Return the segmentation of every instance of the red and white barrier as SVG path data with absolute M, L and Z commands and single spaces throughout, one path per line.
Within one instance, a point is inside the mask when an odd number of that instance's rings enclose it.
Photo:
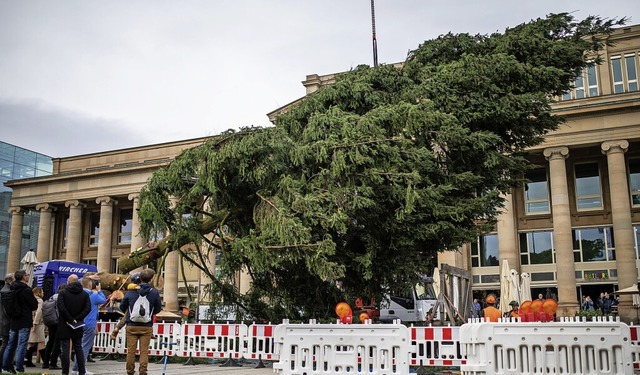
M 94 341 L 93 352 L 96 353 L 113 354 L 117 353 L 116 343 L 111 339 L 110 334 L 115 328 L 117 322 L 108 322 L 98 321 L 96 327 L 96 333 Z
M 176 352 L 178 356 L 185 357 L 226 358 L 237 359 L 242 357 L 245 353 L 244 345 L 247 334 L 247 326 L 243 324 L 184 324 L 182 327 L 182 336 L 179 348 Z
M 274 371 L 282 375 L 305 373 L 309 375 L 330 373 L 407 374 L 409 366 L 434 367 L 459 367 L 464 375 L 497 374 L 578 374 L 585 373 L 632 374 L 634 370 L 640 370 L 640 327 L 609 320 L 588 321 L 567 319 L 557 322 L 535 323 L 503 320 L 497 323 L 489 323 L 475 319 L 459 327 L 407 327 L 398 323 L 390 324 L 290 324 L 286 321 L 279 325 L 252 324 L 249 328 L 243 324 L 196 324 L 162 323 L 153 324 L 156 338 L 151 341 L 149 354 L 155 356 L 172 356 L 219 359 L 244 359 L 274 361 Z M 116 322 L 98 322 L 94 344 L 94 353 L 115 353 L 126 354 L 126 329 L 120 330 L 116 342 L 108 337 Z
M 411 344 L 415 346 L 415 351 L 411 356 L 411 366 L 460 366 L 466 362 L 460 351 L 460 341 L 459 339 L 460 327 L 443 326 L 439 327 L 411 327 Z
M 253 324 L 248 328 L 247 345 L 247 352 L 244 356 L 245 359 L 257 359 L 271 361 L 279 360 L 279 355 L 275 354 L 275 343 L 273 337 L 273 332 L 276 326 L 269 324 Z
M 163 343 L 178 343 L 181 337 L 181 325 L 178 323 L 155 323 L 153 326 L 153 336 L 150 342 L 148 354 L 152 356 L 174 356 L 176 351 L 173 345 L 163 345 Z M 109 338 L 110 341 L 113 348 L 111 353 L 116 353 L 126 355 L 128 351 L 126 341 L 126 326 L 119 331 L 115 342 Z M 140 354 L 139 343 L 136 348 L 136 354 Z M 107 334 L 111 332 L 111 328 Z

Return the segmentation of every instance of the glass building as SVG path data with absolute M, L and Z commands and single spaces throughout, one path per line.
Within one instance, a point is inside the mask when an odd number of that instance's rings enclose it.
M 11 215 L 8 211 L 10 205 L 12 190 L 4 185 L 6 181 L 52 175 L 53 169 L 52 158 L 48 156 L 0 141 L 0 275 L 4 276 L 6 272 L 6 265 L 11 224 Z M 38 235 L 39 213 L 35 211 L 29 211 L 24 218 L 22 235 L 21 258 L 30 249 L 34 249 L 37 247 Z

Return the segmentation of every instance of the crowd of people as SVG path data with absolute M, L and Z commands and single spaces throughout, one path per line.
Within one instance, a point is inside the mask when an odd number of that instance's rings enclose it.
M 595 303 L 589 295 L 583 296 L 581 306 L 581 310 L 586 311 L 592 311 L 599 310 L 602 314 L 607 315 L 614 313 L 619 303 L 619 297 L 615 297 L 606 292 L 602 292 L 596 300 Z
M 26 367 L 34 367 L 33 354 L 40 353 L 43 369 L 61 369 L 62 375 L 68 375 L 71 368 L 71 375 L 93 375 L 86 367 L 94 341 L 100 306 L 107 302 L 107 298 L 102 291 L 99 280 L 88 277 L 80 278 L 74 274 L 67 277 L 67 283 L 60 286 L 55 294 L 49 298 L 54 302 L 45 304 L 43 289 L 38 287 L 30 288 L 30 275 L 23 270 L 5 276 L 5 283 L 0 292 L 0 327 L 2 327 L 2 344 L 0 348 L 0 368 L 3 373 L 24 373 Z M 136 349 L 139 343 L 139 375 L 147 375 L 148 359 L 148 349 L 153 332 L 153 317 L 163 309 L 159 293 L 150 283 L 156 273 L 151 269 L 144 269 L 136 276 L 132 277 L 137 283 L 127 291 L 120 305 L 120 309 L 124 314 L 121 325 L 126 325 L 127 358 L 126 365 L 126 374 L 131 375 L 135 373 Z M 55 310 L 56 319 L 50 319 L 49 305 Z M 59 357 L 61 367 L 57 367 Z

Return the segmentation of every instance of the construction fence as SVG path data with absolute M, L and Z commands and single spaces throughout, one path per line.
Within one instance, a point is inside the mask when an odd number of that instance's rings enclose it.
M 392 324 L 320 324 L 313 321 L 302 324 L 293 324 L 286 321 L 281 324 L 240 324 L 154 323 L 155 339 L 151 341 L 149 355 L 187 358 L 226 359 L 228 363 L 238 359 L 259 360 L 259 366 L 270 361 L 275 373 L 284 375 L 347 374 L 409 374 L 412 368 L 457 367 L 463 375 L 500 374 L 631 374 L 640 369 L 640 345 L 638 328 L 612 319 L 591 321 L 565 318 L 558 322 L 524 322 L 504 319 L 495 324 L 477 319 L 460 326 L 406 326 L 397 321 Z M 126 354 L 125 330 L 120 331 L 115 341 L 109 337 L 116 322 L 98 322 L 93 352 L 105 354 Z

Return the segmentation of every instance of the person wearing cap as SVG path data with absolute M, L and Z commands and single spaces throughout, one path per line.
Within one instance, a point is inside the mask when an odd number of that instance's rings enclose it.
M 110 334 L 110 338 L 115 341 L 119 332 L 126 323 L 128 311 L 126 311 L 124 316 L 122 316 L 115 326 L 114 330 Z M 135 290 L 140 288 L 140 273 L 138 272 L 133 274 L 132 274 L 130 278 L 131 282 L 127 286 L 127 290 Z
M 487 306 L 483 310 L 485 320 L 487 320 L 490 322 L 498 322 L 502 315 L 500 311 L 495 307 L 496 299 L 495 295 L 489 294 L 486 298 L 486 302 Z
M 505 315 L 506 318 L 512 318 L 516 319 L 519 318 L 519 314 L 518 312 L 519 308 L 519 304 L 517 301 L 513 300 L 508 304 L 512 307 L 511 311 L 506 312 Z

